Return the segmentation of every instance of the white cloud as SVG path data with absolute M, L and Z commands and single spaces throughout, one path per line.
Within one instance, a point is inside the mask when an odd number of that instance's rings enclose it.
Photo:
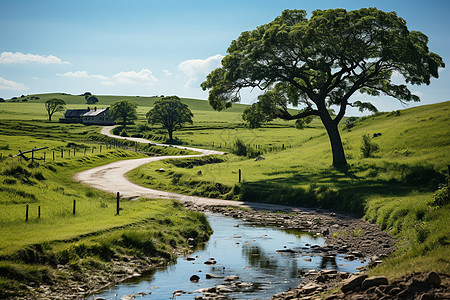
M 0 55 L 0 63 L 3 64 L 26 63 L 30 63 L 53 64 L 71 64 L 68 62 L 64 62 L 59 58 L 53 55 L 44 56 L 35 54 L 25 54 L 21 52 L 2 52 Z
M 60 76 L 76 78 L 84 78 L 86 79 L 91 78 L 103 80 L 107 80 L 109 78 L 106 76 L 102 75 L 98 75 L 88 74 L 87 71 L 76 71 L 74 72 L 69 72 L 62 74 L 57 74 Z
M 199 81 L 204 79 L 207 74 L 214 69 L 220 66 L 221 60 L 223 59 L 223 55 L 217 54 L 206 59 L 193 59 L 184 61 L 179 64 L 178 67 L 188 78 L 188 80 L 185 87 L 197 87 Z
M 420 97 L 423 97 L 425 95 L 421 92 L 419 91 L 416 91 L 412 92 L 412 94 Z
M 149 69 L 142 69 L 141 71 L 137 72 L 133 71 L 125 72 L 121 72 L 116 74 L 111 77 L 117 81 L 117 82 L 127 84 L 143 84 L 150 85 L 155 83 L 159 81 L 158 80 L 152 73 Z
M 27 88 L 24 84 L 4 79 L 5 78 L 0 77 L 0 89 L 7 90 L 28 90 L 28 86 Z
M 164 75 L 167 77 L 171 76 L 173 74 L 168 70 L 163 70 Z

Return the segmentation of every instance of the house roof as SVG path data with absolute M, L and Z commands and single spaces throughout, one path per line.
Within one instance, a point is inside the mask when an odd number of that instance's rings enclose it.
M 84 114 L 90 110 L 86 109 L 68 109 L 64 114 L 65 118 L 75 118 L 80 117 Z
M 108 110 L 109 109 L 95 109 L 97 110 L 92 110 L 88 111 L 81 116 L 85 117 L 88 117 L 97 116 Z

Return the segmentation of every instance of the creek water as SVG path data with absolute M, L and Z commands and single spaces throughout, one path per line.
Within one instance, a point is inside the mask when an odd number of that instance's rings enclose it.
M 339 271 L 355 272 L 357 267 L 362 266 L 366 263 L 359 261 L 348 261 L 338 254 L 334 259 L 322 256 L 310 250 L 313 245 L 324 245 L 324 238 L 293 230 L 284 230 L 279 228 L 258 226 L 241 220 L 216 214 L 207 214 L 209 222 L 214 231 L 210 239 L 203 249 L 199 249 L 189 256 L 192 260 L 187 260 L 187 257 L 179 257 L 176 263 L 113 286 L 93 296 L 108 299 L 120 299 L 127 295 L 142 293 L 135 299 L 192 299 L 203 294 L 194 291 L 205 288 L 228 284 L 224 280 L 227 276 L 236 275 L 243 283 L 239 289 L 225 295 L 232 299 L 269 299 L 273 295 L 297 286 L 302 280 L 301 276 L 305 271 L 327 269 L 335 269 Z M 287 249 L 302 249 L 302 253 L 278 252 Z M 203 263 L 213 257 L 217 262 L 214 266 Z M 196 275 L 201 278 L 198 282 L 190 282 L 191 275 Z M 206 279 L 207 272 L 221 278 Z M 174 295 L 174 291 L 179 290 L 186 293 Z

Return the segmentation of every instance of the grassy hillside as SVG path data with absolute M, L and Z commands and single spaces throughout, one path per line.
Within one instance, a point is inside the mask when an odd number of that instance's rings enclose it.
M 262 150 L 263 161 L 230 155 L 211 161 L 191 161 L 184 164 L 172 161 L 160 162 L 131 171 L 129 177 L 142 184 L 179 192 L 231 199 L 313 206 L 331 207 L 359 213 L 372 222 L 376 222 L 384 229 L 399 237 L 401 249 L 391 264 L 384 264 L 394 277 L 409 271 L 434 269 L 446 272 L 450 271 L 449 250 L 450 223 L 448 200 L 437 201 L 434 195 L 441 185 L 447 182 L 446 176 L 450 162 L 450 102 L 423 106 L 392 113 L 383 113 L 357 120 L 341 131 L 349 164 L 348 170 L 337 170 L 331 167 L 331 151 L 328 139 L 321 125 L 317 123 L 302 131 L 286 127 L 267 127 L 255 130 L 232 128 L 233 135 L 227 140 L 231 145 L 238 137 L 251 146 Z M 211 146 L 211 141 L 203 137 L 210 135 L 213 141 L 220 141 L 220 133 L 224 136 L 226 131 L 191 131 L 187 129 L 178 136 L 191 132 L 191 140 L 198 145 Z M 368 134 L 372 137 L 373 133 L 383 133 L 370 141 L 379 145 L 379 151 L 366 159 L 361 155 L 362 136 Z M 238 184 L 238 172 L 241 168 L 243 182 Z M 165 169 L 164 174 L 153 171 L 161 167 Z M 284 151 L 281 147 L 271 148 L 282 144 L 289 145 Z

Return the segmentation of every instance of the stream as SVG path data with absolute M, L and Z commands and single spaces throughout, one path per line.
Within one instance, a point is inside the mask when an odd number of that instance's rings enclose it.
M 192 299 L 203 294 L 197 290 L 223 285 L 228 299 L 268 299 L 275 294 L 282 292 L 299 285 L 303 273 L 311 270 L 332 269 L 348 272 L 357 272 L 356 268 L 366 264 L 360 260 L 350 261 L 344 259 L 345 254 L 339 254 L 334 257 L 324 257 L 316 251 L 311 250 L 316 247 L 324 244 L 324 238 L 297 231 L 271 227 L 262 227 L 242 220 L 211 213 L 207 213 L 208 220 L 214 232 L 207 244 L 187 257 L 179 257 L 176 263 L 110 287 L 93 296 L 108 299 L 133 299 L 132 294 L 138 299 Z M 226 278 L 233 275 L 240 277 L 232 281 L 225 281 Z M 218 263 L 208 265 L 204 263 L 212 258 Z M 192 275 L 197 275 L 200 279 L 196 282 L 190 280 Z M 212 274 L 213 278 L 206 279 L 206 274 Z M 292 253 L 289 249 L 295 250 L 302 253 Z

